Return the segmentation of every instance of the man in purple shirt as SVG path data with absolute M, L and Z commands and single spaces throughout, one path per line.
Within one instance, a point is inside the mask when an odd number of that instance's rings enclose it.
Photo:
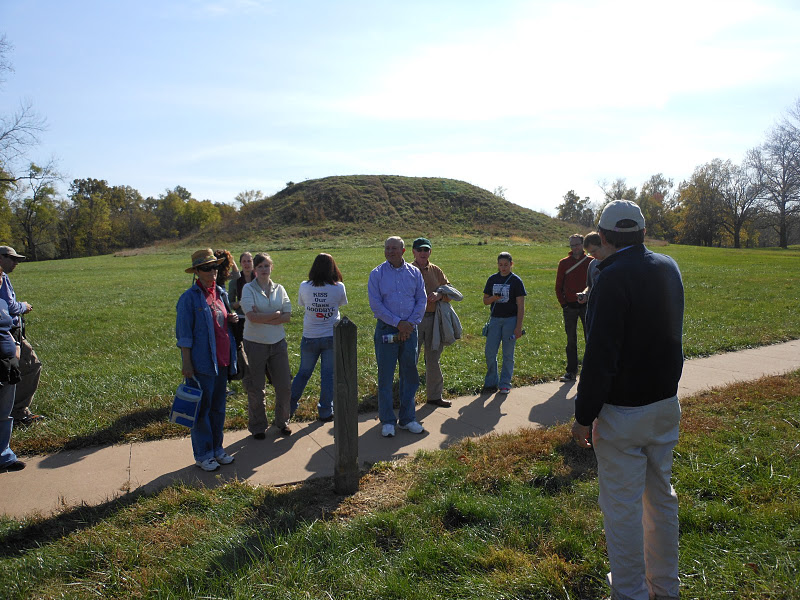
M 402 258 L 405 251 L 404 241 L 394 235 L 385 241 L 384 252 L 386 261 L 373 269 L 369 276 L 368 289 L 369 304 L 377 321 L 374 337 L 375 349 L 378 366 L 378 403 L 383 437 L 395 436 L 395 425 L 398 421 L 394 414 L 392 389 L 395 369 L 399 361 L 399 391 L 400 399 L 399 426 L 417 435 L 425 430 L 416 420 L 415 407 L 415 395 L 420 382 L 416 366 L 418 337 L 417 328 L 423 318 L 427 301 L 422 273 Z

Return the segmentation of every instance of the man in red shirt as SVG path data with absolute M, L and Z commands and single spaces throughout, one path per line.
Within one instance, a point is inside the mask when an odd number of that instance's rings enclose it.
M 566 372 L 559 381 L 575 381 L 578 371 L 577 334 L 577 323 L 579 318 L 584 332 L 584 339 L 586 334 L 585 327 L 586 304 L 579 302 L 577 294 L 585 289 L 588 267 L 591 260 L 584 252 L 583 243 L 583 236 L 579 234 L 574 234 L 569 238 L 570 254 L 559 262 L 555 287 L 556 295 L 563 311 L 565 331 L 567 336 L 567 344 L 566 348 L 567 362 Z

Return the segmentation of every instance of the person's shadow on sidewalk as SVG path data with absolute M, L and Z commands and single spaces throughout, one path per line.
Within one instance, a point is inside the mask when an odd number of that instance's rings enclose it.
M 549 426 L 570 421 L 574 415 L 574 400 L 577 393 L 577 382 L 565 382 L 549 399 L 544 402 L 534 405 L 531 409 L 529 417 L 529 421 L 533 423 L 537 423 L 545 426 Z
M 317 421 L 299 429 L 289 436 L 281 436 L 274 427 L 269 427 L 264 440 L 257 440 L 250 435 L 224 446 L 224 450 L 236 460 L 229 465 L 221 465 L 219 469 L 207 473 L 191 463 L 191 446 L 187 447 L 187 458 L 188 466 L 172 472 L 164 474 L 136 488 L 152 493 L 179 481 L 189 485 L 200 483 L 210 488 L 218 487 L 236 479 L 247 480 L 254 476 L 259 469 L 289 453 L 295 445 L 302 442 L 323 424 Z M 315 452 L 305 469 L 312 474 L 305 473 L 300 479 L 313 477 L 317 474 L 330 475 L 329 462 Z
M 447 436 L 441 447 L 447 447 L 466 437 L 479 436 L 494 430 L 503 415 L 502 405 L 507 396 L 497 393 L 482 392 L 478 397 L 458 409 L 458 416 L 449 418 L 442 424 L 441 431 Z

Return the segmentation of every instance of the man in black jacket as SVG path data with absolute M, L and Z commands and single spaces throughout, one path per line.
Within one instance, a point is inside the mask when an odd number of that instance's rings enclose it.
M 684 299 L 681 274 L 673 258 L 653 253 L 644 246 L 645 221 L 638 205 L 628 201 L 615 201 L 606 206 L 600 218 L 599 231 L 603 245 L 611 254 L 599 265 L 600 273 L 589 300 L 587 315 L 588 338 L 577 398 L 573 436 L 580 446 L 594 448 L 598 463 L 600 505 L 603 515 L 611 571 L 608 578 L 613 598 L 626 600 L 677 599 L 679 594 L 678 561 L 678 502 L 671 480 L 673 451 L 678 439 L 680 412 L 677 391 L 683 363 L 682 338 Z

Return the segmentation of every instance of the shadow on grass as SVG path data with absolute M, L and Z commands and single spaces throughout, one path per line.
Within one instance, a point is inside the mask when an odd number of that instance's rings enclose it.
M 320 477 L 294 486 L 288 491 L 279 490 L 269 494 L 252 508 L 253 515 L 244 523 L 259 532 L 221 556 L 215 556 L 211 569 L 224 570 L 257 558 L 253 551 L 260 546 L 259 541 L 280 534 L 287 534 L 306 523 L 329 518 L 346 497 L 335 493 L 333 477 Z M 0 536 L 0 557 L 6 558 L 20 556 L 33 549 L 41 548 L 108 520 L 145 498 L 157 497 L 164 489 L 153 493 L 141 488 L 118 498 L 95 506 L 81 505 L 45 519 L 33 519 L 23 526 Z M 234 482 L 211 474 L 203 474 L 210 476 L 198 478 L 193 485 L 214 489 Z M 186 481 L 173 481 L 174 485 L 185 485 Z
M 29 550 L 45 546 L 79 531 L 92 527 L 102 521 L 111 517 L 120 511 L 134 504 L 143 496 L 143 492 L 134 492 L 117 499 L 93 506 L 82 505 L 45 519 L 31 521 L 26 525 L 0 536 L 0 557 L 11 557 L 18 556 Z

